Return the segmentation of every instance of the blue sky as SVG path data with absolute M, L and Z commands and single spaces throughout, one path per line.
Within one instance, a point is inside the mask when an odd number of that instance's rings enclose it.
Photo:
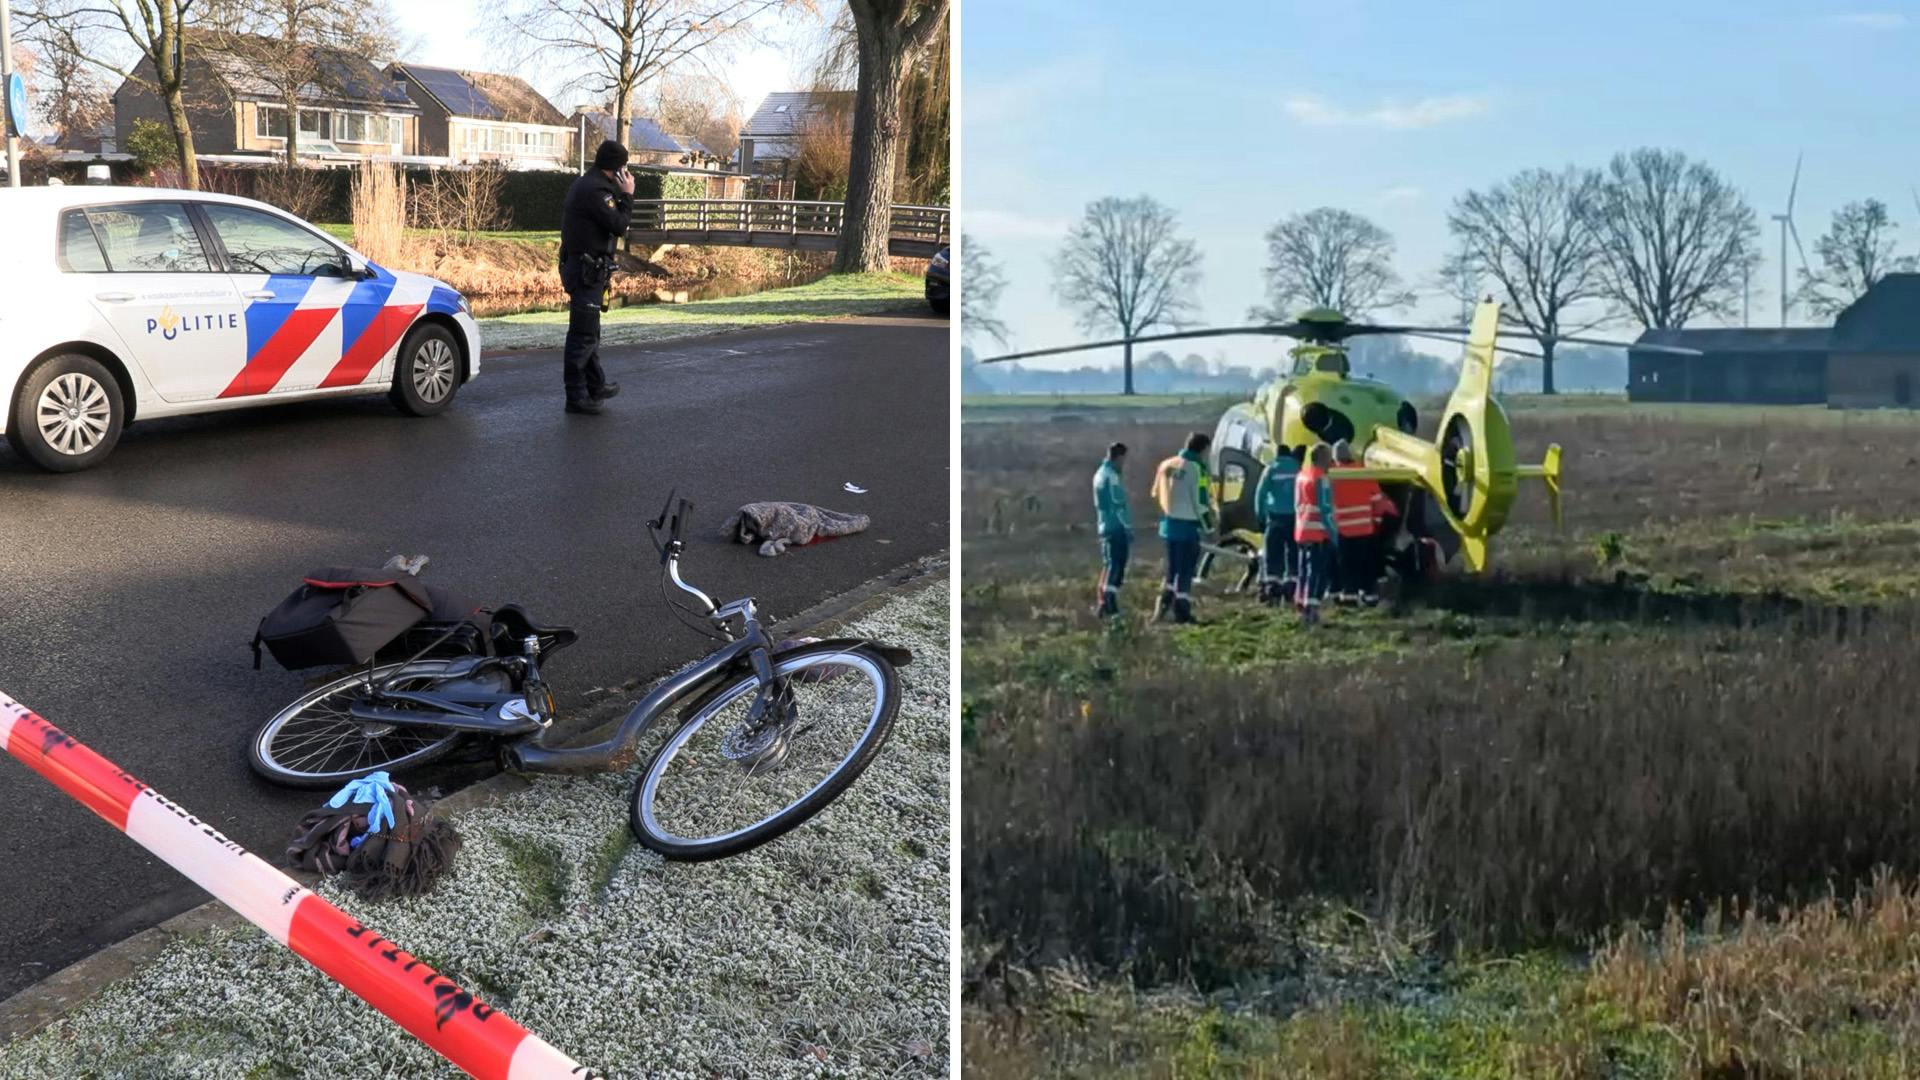
M 769 92 L 806 88 L 808 80 L 807 62 L 813 54 L 813 38 L 824 26 L 824 16 L 796 15 L 764 18 L 756 39 L 732 39 L 712 51 L 711 63 L 740 99 L 743 117 L 750 114 L 761 99 Z M 513 67 L 482 16 L 480 0 L 434 0 L 430 4 L 401 0 L 393 4 L 401 32 L 414 40 L 405 55 L 419 63 L 471 70 L 510 71 Z M 586 101 L 580 94 L 559 90 L 573 73 L 546 63 L 517 72 L 543 92 L 563 113 Z
M 1263 232 L 1280 217 L 1328 204 L 1368 215 L 1397 237 L 1397 270 L 1417 288 L 1429 285 L 1448 245 L 1444 213 L 1453 196 L 1532 166 L 1601 165 L 1616 151 L 1642 145 L 1674 148 L 1711 163 L 1744 192 L 1760 217 L 1766 262 L 1755 278 L 1754 325 L 1778 323 L 1778 234 L 1768 216 L 1783 209 L 1797 151 L 1807 155 L 1794 218 L 1808 247 L 1842 202 L 1876 196 L 1891 206 L 1903 255 L 1920 252 L 1920 215 L 1910 191 L 1920 171 L 1920 2 L 1818 5 L 1775 0 L 1566 3 L 1430 2 L 1315 3 L 965 0 L 962 18 L 962 229 L 991 249 L 1010 279 L 998 311 L 1023 348 L 1068 343 L 1082 337 L 1052 294 L 1051 253 L 1091 199 L 1148 194 L 1173 207 L 1205 256 L 1201 319 L 1210 324 L 1239 323 L 1262 294 Z M 1279 348 L 1252 338 L 1199 349 L 1238 363 L 1270 364 Z M 1427 292 L 1412 315 L 1444 320 L 1458 305 Z

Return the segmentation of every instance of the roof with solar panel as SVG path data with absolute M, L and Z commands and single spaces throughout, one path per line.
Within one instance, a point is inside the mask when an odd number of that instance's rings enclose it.
M 514 76 L 492 73 L 466 71 L 408 63 L 395 66 L 395 70 L 409 78 L 452 116 L 476 119 L 567 127 L 568 119 L 528 83 Z

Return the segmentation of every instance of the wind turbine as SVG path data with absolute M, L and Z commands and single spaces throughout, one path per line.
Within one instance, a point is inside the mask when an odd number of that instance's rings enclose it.
M 1786 327 L 1790 294 L 1788 290 L 1787 240 L 1790 233 L 1801 260 L 1803 272 L 1807 272 L 1807 264 L 1802 246 L 1792 219 L 1793 209 L 1803 156 L 1803 152 L 1796 156 L 1796 165 L 1784 214 L 1772 214 L 1772 220 L 1780 223 L 1780 276 L 1781 280 L 1780 305 L 1780 326 Z

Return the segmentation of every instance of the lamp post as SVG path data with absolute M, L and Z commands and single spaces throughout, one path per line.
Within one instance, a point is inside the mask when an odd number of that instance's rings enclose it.
M 584 175 L 586 168 L 586 121 L 589 111 L 595 108 L 594 103 L 583 103 L 575 105 L 579 120 L 578 153 L 578 171 Z
M 6 159 L 8 171 L 8 186 L 14 188 L 20 187 L 20 170 L 17 138 L 18 134 L 11 119 L 13 99 L 12 87 L 14 75 L 12 67 L 12 49 L 10 19 L 10 0 L 0 0 L 0 102 L 5 106 L 0 111 L 6 113 L 7 117 L 0 117 L 0 121 L 4 121 Z

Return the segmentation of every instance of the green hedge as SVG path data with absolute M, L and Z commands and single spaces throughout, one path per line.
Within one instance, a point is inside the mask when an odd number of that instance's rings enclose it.
M 522 230 L 559 230 L 564 198 L 577 174 L 558 171 L 510 171 L 505 174 L 500 201 L 505 215 L 504 228 Z M 636 199 L 706 199 L 709 185 L 704 177 L 644 168 L 634 170 Z M 330 188 L 319 220 L 334 222 L 351 221 L 351 188 L 357 169 L 326 169 L 322 175 Z M 206 185 L 213 189 L 252 197 L 254 167 L 210 166 L 203 170 L 219 174 L 219 180 Z M 410 184 L 430 183 L 434 170 L 424 167 L 408 167 L 403 170 Z M 116 180 L 122 179 L 124 168 L 115 168 Z M 84 177 L 84 169 L 74 169 L 78 177 Z
M 501 198 L 505 219 L 504 228 L 524 230 L 556 230 L 560 227 L 562 205 L 566 192 L 576 176 L 570 172 L 548 171 L 510 171 L 505 174 Z M 356 169 L 329 169 L 324 174 L 330 186 L 323 220 L 342 222 L 351 221 L 351 191 Z M 403 170 L 410 184 L 430 183 L 434 170 L 423 167 L 410 167 Z

